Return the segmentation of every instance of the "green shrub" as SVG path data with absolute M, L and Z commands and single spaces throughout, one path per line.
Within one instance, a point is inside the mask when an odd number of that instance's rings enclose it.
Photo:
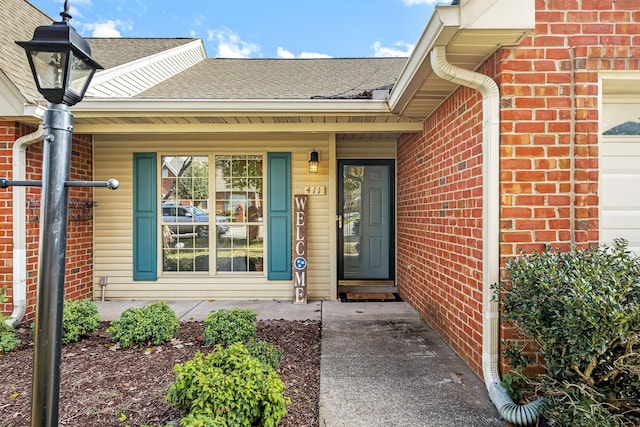
M 14 350 L 21 342 L 15 335 L 15 330 L 4 322 L 4 320 L 0 320 L 0 352 L 8 352 Z
M 0 352 L 8 352 L 13 350 L 19 345 L 21 341 L 15 337 L 15 330 L 11 327 L 4 321 L 9 318 L 0 312 Z M 1 304 L 7 301 L 6 292 L 6 286 L 0 288 L 0 304 Z
M 120 343 L 122 347 L 130 347 L 134 345 L 160 345 L 172 338 L 175 337 L 180 327 L 180 324 L 175 313 L 164 301 L 159 301 L 140 308 L 130 308 L 123 312 L 119 321 L 113 321 L 106 331 L 110 336 L 112 340 Z
M 540 377 L 540 388 L 545 396 L 544 415 L 555 422 L 554 426 L 583 427 L 636 425 L 640 417 L 638 402 L 640 398 L 640 259 L 629 254 L 626 241 L 616 240 L 613 245 L 588 249 L 572 248 L 567 252 L 547 250 L 518 257 L 507 262 L 506 267 L 511 276 L 509 283 L 497 287 L 503 304 L 505 318 L 514 321 L 514 325 L 529 338 L 537 343 L 545 360 L 546 374 Z
M 168 392 L 167 401 L 181 412 L 189 419 L 196 417 L 223 418 L 229 426 L 248 426 L 259 425 L 263 427 L 275 427 L 286 412 L 286 407 L 291 400 L 284 396 L 284 384 L 275 371 L 249 354 L 244 345 L 238 342 L 226 348 L 220 345 L 216 346 L 215 352 L 205 355 L 198 353 L 189 361 L 173 366 L 176 377 Z
M 78 300 L 76 301 L 65 301 L 63 308 L 62 343 L 67 344 L 79 341 L 81 337 L 95 331 L 99 324 L 100 318 L 96 304 L 92 301 L 88 300 Z
M 206 345 L 218 345 L 228 346 L 234 343 L 239 342 L 244 343 L 255 336 L 256 332 L 256 327 L 255 323 L 257 315 L 254 311 L 247 309 L 235 308 L 231 310 L 222 309 L 210 312 L 204 322 L 205 328 L 202 336 L 203 340 Z
M 184 417 L 180 421 L 180 427 L 228 427 L 226 420 L 222 417 L 218 416 L 212 417 L 200 414 L 191 413 Z
M 246 345 L 249 354 L 276 371 L 279 367 L 280 361 L 282 359 L 283 355 L 277 347 L 266 341 L 254 338 L 249 340 Z

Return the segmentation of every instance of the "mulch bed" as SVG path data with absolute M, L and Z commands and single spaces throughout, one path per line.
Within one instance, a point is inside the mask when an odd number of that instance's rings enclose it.
M 180 414 L 165 402 L 166 393 L 174 379 L 173 366 L 191 359 L 196 352 L 211 352 L 211 348 L 203 346 L 200 339 L 204 326 L 202 322 L 183 323 L 176 339 L 162 346 L 124 349 L 114 346 L 105 332 L 108 323 L 102 322 L 98 330 L 79 342 L 64 346 L 62 352 L 59 421 L 59 426 L 136 426 L 145 425 L 162 426 L 180 419 Z M 266 340 L 278 347 L 284 354 L 278 373 L 285 384 L 285 393 L 292 401 L 280 424 L 284 427 L 317 427 L 320 374 L 320 321 L 295 321 L 271 320 L 257 322 L 259 338 Z M 24 341 L 16 351 L 0 354 L 0 427 L 21 427 L 30 425 L 33 343 L 28 328 L 18 330 L 18 337 Z

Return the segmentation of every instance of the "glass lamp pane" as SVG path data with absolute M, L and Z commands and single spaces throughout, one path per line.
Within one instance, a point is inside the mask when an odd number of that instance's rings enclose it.
M 32 62 L 38 83 L 39 87 L 43 89 L 59 89 L 63 88 L 64 82 L 64 73 L 67 56 L 67 52 L 48 52 L 30 51 Z
M 94 70 L 86 61 L 78 57 L 73 52 L 71 59 L 69 79 L 69 90 L 77 95 L 82 97 L 91 76 Z

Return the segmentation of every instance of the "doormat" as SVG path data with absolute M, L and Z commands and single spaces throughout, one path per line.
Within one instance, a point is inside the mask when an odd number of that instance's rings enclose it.
M 340 293 L 340 298 L 341 302 L 393 302 L 402 301 L 401 297 L 396 293 L 362 293 L 346 292 L 344 293 Z

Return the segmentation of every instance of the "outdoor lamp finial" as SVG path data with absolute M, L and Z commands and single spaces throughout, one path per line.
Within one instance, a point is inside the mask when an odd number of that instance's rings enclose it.
M 72 17 L 69 13 L 69 1 L 67 0 L 65 0 L 64 5 L 64 9 L 60 14 L 63 20 L 63 22 L 68 22 Z

